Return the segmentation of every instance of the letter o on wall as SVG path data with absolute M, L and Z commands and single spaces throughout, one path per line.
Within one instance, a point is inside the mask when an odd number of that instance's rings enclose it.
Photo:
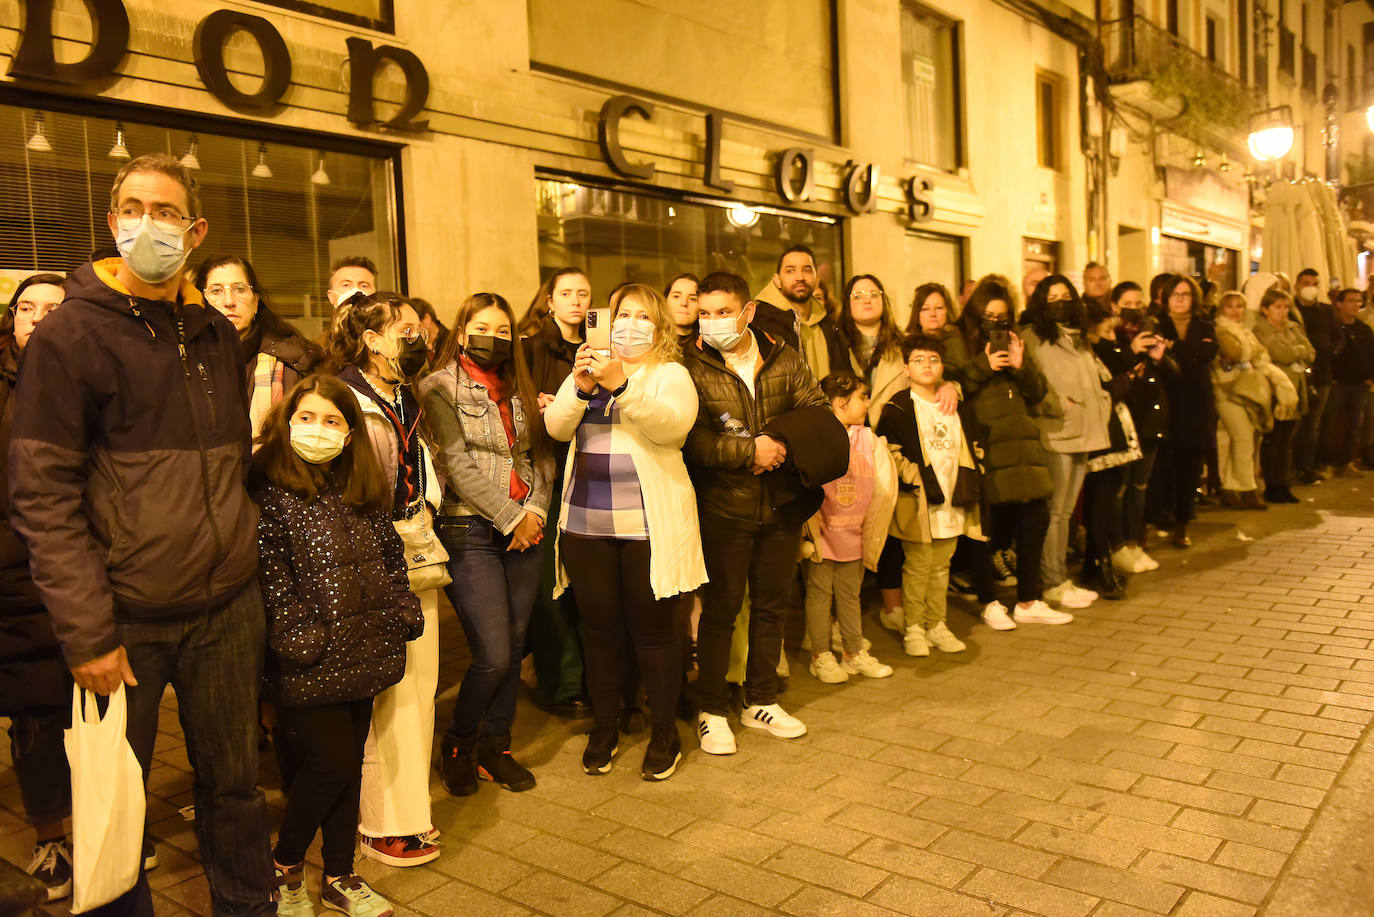
M 284 40 L 272 24 L 264 18 L 237 11 L 222 9 L 210 13 L 198 25 L 193 42 L 195 66 L 203 83 L 223 104 L 236 111 L 250 113 L 269 113 L 280 101 L 290 83 L 291 73 L 291 60 Z M 243 93 L 231 83 L 224 59 L 224 45 L 235 31 L 244 31 L 250 34 L 258 44 L 264 59 L 264 72 L 261 85 L 256 93 Z

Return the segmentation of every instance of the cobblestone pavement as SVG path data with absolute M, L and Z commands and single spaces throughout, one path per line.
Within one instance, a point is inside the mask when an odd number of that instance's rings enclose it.
M 538 788 L 518 795 L 484 784 L 477 796 L 454 801 L 432 782 L 444 854 L 430 866 L 398 871 L 360 858 L 359 869 L 407 915 L 603 914 L 1008 915 L 1123 917 L 1127 915 L 1368 915 L 1374 908 L 1367 856 L 1374 830 L 1374 757 L 1364 736 L 1374 708 L 1374 485 L 1373 477 L 1303 489 L 1311 501 L 1266 512 L 1207 512 L 1195 527 L 1193 550 L 1158 549 L 1161 572 L 1134 577 L 1127 602 L 1099 602 L 1067 627 L 1024 626 L 1011 633 L 992 632 L 952 603 L 951 626 L 970 643 L 967 653 L 914 661 L 868 616 L 875 654 L 898 669 L 890 679 L 820 686 L 794 655 L 791 689 L 781 700 L 811 727 L 807 737 L 789 742 L 738 727 L 740 753 L 721 758 L 702 755 L 684 726 L 687 754 L 677 776 L 657 786 L 638 779 L 645 735 L 627 742 L 612 774 L 595 780 L 580 773 L 580 730 L 522 702 L 515 752 L 538 773 Z M 191 827 L 177 812 L 191 802 L 190 779 L 170 694 L 150 783 L 150 820 L 163 865 L 150 875 L 159 914 L 210 913 Z M 26 861 L 28 845 L 12 770 L 0 760 L 0 856 Z M 444 685 L 456 684 L 466 653 L 452 614 L 443 621 Z M 264 786 L 276 787 L 272 765 L 264 760 Z M 441 722 L 454 691 L 441 696 Z

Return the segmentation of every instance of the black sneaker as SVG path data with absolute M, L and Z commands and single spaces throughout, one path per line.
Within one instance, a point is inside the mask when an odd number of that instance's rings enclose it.
M 479 790 L 472 757 L 473 745 L 473 738 L 462 739 L 446 734 L 441 743 L 440 770 L 442 784 L 449 794 L 455 796 L 468 796 L 473 795 Z
M 485 738 L 477 744 L 476 755 L 476 773 L 478 778 L 490 781 L 510 791 L 519 792 L 531 789 L 537 784 L 533 773 L 515 760 L 508 749 L 508 738 L 502 743 L 489 742 Z
M 995 577 L 999 585 L 1008 586 L 1017 584 L 1017 579 L 1014 571 L 1015 567 L 1008 563 L 1005 551 L 994 551 L 991 556 Z
M 646 751 L 641 770 L 644 781 L 660 781 L 668 779 L 674 772 L 681 759 L 681 743 L 675 724 L 664 727 L 654 727 L 650 741 Z
M 596 726 L 589 732 L 587 745 L 582 756 L 582 765 L 585 773 L 591 776 L 599 776 L 609 773 L 613 766 L 613 758 L 619 751 L 618 743 L 619 731 L 613 723 L 608 727 Z
M 38 844 L 26 872 L 43 883 L 47 891 L 46 901 L 52 902 L 70 896 L 72 888 L 72 853 L 68 842 L 64 837 Z
M 642 709 L 638 706 L 625 708 L 621 713 L 619 720 L 619 729 L 621 733 L 628 735 L 636 735 L 648 729 L 648 721 Z

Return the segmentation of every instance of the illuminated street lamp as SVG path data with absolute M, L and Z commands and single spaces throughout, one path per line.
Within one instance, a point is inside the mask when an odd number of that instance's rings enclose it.
M 1294 144 L 1294 132 L 1291 106 L 1283 105 L 1263 111 L 1252 117 L 1248 139 L 1248 147 L 1253 158 L 1261 163 L 1280 159 L 1288 154 Z
M 1371 104 L 1365 111 L 1365 120 L 1371 132 L 1374 132 L 1374 104 Z

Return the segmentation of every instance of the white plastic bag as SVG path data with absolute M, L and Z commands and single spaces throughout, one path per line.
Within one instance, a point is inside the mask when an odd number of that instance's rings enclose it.
M 137 881 L 141 863 L 146 802 L 141 767 L 126 738 L 127 707 L 125 689 L 122 683 L 111 696 L 104 718 L 100 718 L 94 694 L 86 694 L 84 717 L 81 708 L 81 687 L 73 686 L 72 727 L 65 732 L 65 745 L 72 777 L 73 914 L 84 912 L 108 903 L 131 889 Z

